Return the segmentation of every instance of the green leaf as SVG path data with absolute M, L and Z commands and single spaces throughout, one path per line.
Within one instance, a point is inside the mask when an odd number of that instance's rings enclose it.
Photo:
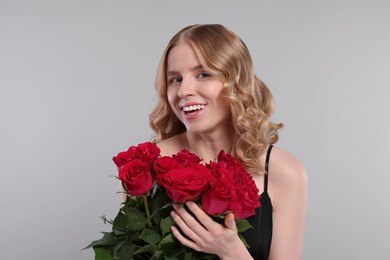
M 119 211 L 119 212 L 115 218 L 113 222 L 113 230 L 116 234 L 118 231 L 122 232 L 126 232 L 126 227 L 128 220 L 127 216 L 121 211 Z M 117 231 L 114 231 L 115 230 Z
M 174 238 L 172 234 L 169 234 L 160 241 L 160 245 L 162 245 L 162 246 L 167 244 L 170 243 L 175 243 L 175 242 Z
M 126 238 L 124 236 L 123 239 L 118 241 L 117 242 L 116 244 L 111 247 L 111 249 L 114 255 L 115 255 L 126 242 Z
M 160 225 L 161 220 L 169 216 L 171 211 L 172 211 L 171 206 L 172 204 L 168 205 L 166 205 L 160 208 L 156 211 L 151 214 L 151 218 L 154 224 L 156 225 Z
M 97 248 L 94 248 L 95 254 L 95 260 L 114 260 L 113 256 L 112 255 L 110 250 L 106 248 L 99 247 L 95 247 Z
M 136 247 L 135 245 L 123 245 L 118 251 L 117 255 L 119 256 L 120 260 L 127 260 L 132 259 L 133 256 L 135 251 Z
M 82 250 L 87 249 L 93 247 L 99 246 L 114 245 L 117 241 L 118 239 L 113 233 L 103 232 L 104 235 L 103 236 L 101 239 L 94 241 L 89 245 L 82 249 Z
M 152 200 L 150 204 L 151 214 L 152 221 L 158 226 L 162 218 L 168 217 L 171 210 L 170 208 L 172 205 L 172 203 L 167 195 L 165 190 L 163 189 L 159 189 L 159 190 L 156 197 Z
M 126 224 L 127 229 L 131 231 L 140 230 L 144 229 L 146 224 L 146 219 L 142 213 L 142 212 L 135 208 L 124 207 L 124 211 L 128 219 L 127 226 Z
M 147 245 L 146 245 L 138 249 L 134 254 L 138 254 L 142 253 L 147 252 L 153 253 L 159 249 L 159 246 L 154 244 L 149 244 Z
M 253 228 L 249 222 L 249 221 L 245 219 L 240 219 L 242 220 L 236 220 L 236 222 L 237 228 L 239 233 L 243 232 L 251 228 L 253 229 Z
M 158 260 L 162 258 L 160 258 L 163 252 L 162 250 L 157 250 L 159 251 L 155 251 L 153 255 L 150 259 L 151 260 Z
M 127 195 L 126 198 L 126 200 L 124 204 L 124 207 L 131 207 L 141 209 L 141 207 L 143 207 L 142 197 L 133 197 L 129 195 Z
M 112 231 L 115 235 L 119 236 L 127 234 L 126 233 L 126 232 L 118 230 L 113 228 Z
M 170 257 L 178 259 L 180 259 L 180 260 L 185 258 L 185 247 L 179 243 L 168 243 L 169 246 L 167 247 L 164 246 L 163 256 L 166 257 Z
M 165 255 L 164 260 L 179 260 L 181 259 L 174 257 L 170 257 L 166 256 Z M 192 259 L 190 258 L 189 258 L 190 260 Z
M 186 252 L 185 251 L 184 260 L 191 260 L 192 258 L 192 253 L 190 252 Z
M 170 230 L 170 229 L 173 224 L 174 226 L 174 222 L 170 216 L 167 217 L 161 220 L 160 224 L 160 228 L 163 235 L 164 236 L 168 233 L 172 232 Z
M 161 240 L 161 236 L 158 229 L 154 228 L 146 227 L 145 228 L 141 233 L 139 237 L 139 239 L 140 239 L 150 244 L 156 244 L 160 242 Z
M 152 203 L 151 208 L 153 212 L 159 209 L 164 205 L 169 204 L 167 203 L 171 202 L 171 201 L 166 192 L 165 189 L 158 188 L 157 193 L 156 191 L 157 196 L 152 200 L 151 199 Z

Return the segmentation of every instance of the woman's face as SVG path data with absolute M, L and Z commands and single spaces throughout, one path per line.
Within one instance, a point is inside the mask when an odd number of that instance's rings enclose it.
M 192 48 L 187 44 L 179 44 L 170 50 L 167 61 L 167 95 L 170 106 L 177 117 L 185 126 L 188 132 L 205 133 L 223 129 L 227 127 L 231 128 L 230 119 L 230 109 L 226 100 L 220 96 L 221 91 L 223 87 L 223 82 L 219 79 L 204 69 Z

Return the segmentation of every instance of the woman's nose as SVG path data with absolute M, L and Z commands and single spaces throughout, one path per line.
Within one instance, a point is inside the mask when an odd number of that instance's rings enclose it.
M 195 92 L 194 87 L 194 83 L 192 79 L 188 78 L 184 79 L 184 77 L 180 85 L 178 92 L 178 96 L 182 98 L 189 96 L 195 95 L 194 94 Z

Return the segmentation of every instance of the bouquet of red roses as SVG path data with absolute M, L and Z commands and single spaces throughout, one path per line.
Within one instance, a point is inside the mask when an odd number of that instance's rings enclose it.
M 251 227 L 249 223 L 245 218 L 255 214 L 255 209 L 261 206 L 257 188 L 250 174 L 245 169 L 233 156 L 222 151 L 218 155 L 217 161 L 201 164 L 201 158 L 194 154 L 184 149 L 172 156 L 160 156 L 160 149 L 153 143 L 147 142 L 129 148 L 127 151 L 121 152 L 112 159 L 118 167 L 119 178 L 127 195 L 122 207 L 114 220 L 108 220 L 103 216 L 103 221 L 112 224 L 112 232 L 103 232 L 104 236 L 99 240 L 93 242 L 85 248 L 94 248 L 96 260 L 122 259 L 218 259 L 216 256 L 195 251 L 180 244 L 172 235 L 170 228 L 174 223 L 169 214 L 173 203 L 184 203 L 189 200 L 197 203 L 213 218 L 217 221 L 224 218 L 227 213 L 234 212 L 239 234 Z

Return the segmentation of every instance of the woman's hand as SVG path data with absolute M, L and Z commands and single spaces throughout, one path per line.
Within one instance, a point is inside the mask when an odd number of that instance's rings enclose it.
M 179 230 L 174 226 L 171 227 L 173 235 L 184 245 L 197 251 L 218 255 L 222 259 L 252 259 L 247 249 L 240 239 L 238 235 L 236 224 L 234 220 L 234 216 L 231 212 L 226 216 L 224 225 L 216 222 L 205 213 L 196 203 L 190 201 L 186 203 L 188 208 L 195 216 L 194 218 L 185 208 L 175 204 L 173 207 L 176 210 L 171 212 L 171 216 L 179 228 L 185 235 L 184 237 Z

